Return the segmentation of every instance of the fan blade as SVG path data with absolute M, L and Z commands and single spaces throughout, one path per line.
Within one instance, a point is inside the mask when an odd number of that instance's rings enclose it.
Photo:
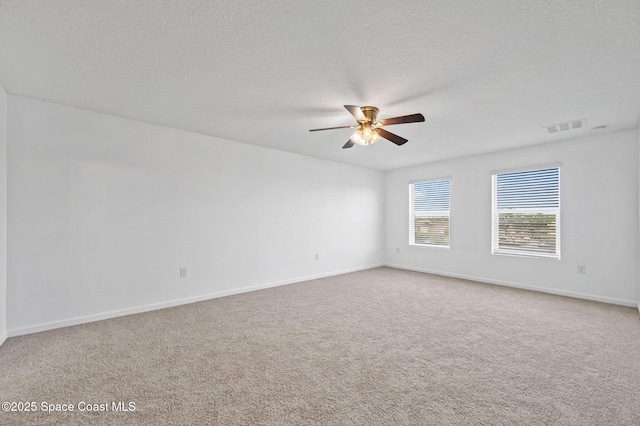
M 386 130 L 381 128 L 377 128 L 376 130 L 380 136 L 396 144 L 397 145 L 402 145 L 408 141 L 408 140 L 390 132 L 386 131 Z
M 338 129 L 349 128 L 355 128 L 359 126 L 339 126 L 337 127 L 323 128 L 315 129 L 311 129 L 309 130 L 310 132 L 328 130 Z
M 425 120 L 424 116 L 418 112 L 417 114 L 413 114 L 404 116 L 390 118 L 379 120 L 382 125 L 390 125 L 406 123 L 420 122 L 424 122 Z
M 349 139 L 347 143 L 342 147 L 344 149 L 353 147 L 355 143 L 350 139 Z
M 355 117 L 358 122 L 366 122 L 367 120 L 365 116 L 360 107 L 352 105 L 344 105 L 345 108 Z

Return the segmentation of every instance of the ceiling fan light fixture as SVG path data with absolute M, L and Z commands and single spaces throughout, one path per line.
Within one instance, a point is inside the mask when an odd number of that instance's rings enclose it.
M 374 128 L 373 133 L 373 134 L 371 142 L 372 144 L 375 143 L 381 139 L 381 138 L 376 128 L 375 130 Z
M 357 142 L 355 142 L 359 145 L 364 146 L 370 145 L 373 143 L 370 141 L 362 138 Z
M 358 130 L 351 136 L 350 140 L 356 144 L 363 146 L 371 145 L 379 141 L 381 137 L 376 129 L 369 129 L 369 131 L 365 130 Z
M 371 141 L 364 137 L 364 136 L 361 130 L 357 130 L 351 137 L 351 141 L 359 145 L 363 146 L 370 145 Z
M 373 144 L 380 140 L 380 136 L 376 128 L 372 128 L 370 124 L 366 123 L 363 123 L 358 130 L 354 133 L 350 139 L 356 144 L 364 146 Z
M 363 125 L 361 130 L 362 134 L 362 137 L 367 140 L 371 140 L 373 136 L 373 132 L 374 133 L 370 125 Z

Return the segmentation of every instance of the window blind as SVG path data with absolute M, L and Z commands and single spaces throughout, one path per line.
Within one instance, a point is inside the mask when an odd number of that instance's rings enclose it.
M 493 191 L 493 211 L 492 252 L 499 254 L 509 254 L 554 257 L 559 258 L 560 252 L 559 224 L 560 210 L 560 190 L 559 185 L 560 171 L 558 167 L 498 174 L 492 175 Z
M 435 181 L 419 182 L 410 184 L 411 203 L 410 208 L 410 244 L 449 247 L 450 221 L 450 180 L 437 180 Z

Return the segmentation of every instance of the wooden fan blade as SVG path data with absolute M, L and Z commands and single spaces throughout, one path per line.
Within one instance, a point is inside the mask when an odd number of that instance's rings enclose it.
M 355 128 L 359 126 L 339 126 L 337 127 L 323 128 L 315 129 L 311 129 L 309 130 L 310 132 L 328 130 L 338 129 L 349 128 Z
M 344 105 L 345 108 L 355 117 L 358 122 L 365 122 L 368 120 L 367 119 L 362 111 L 360 107 L 352 105 Z
M 383 125 L 390 125 L 406 123 L 420 122 L 424 122 L 425 120 L 424 116 L 418 112 L 417 114 L 413 114 L 409 115 L 390 118 L 383 119 L 378 121 Z
M 342 147 L 343 149 L 350 148 L 355 144 L 350 138 L 347 143 Z
M 380 136 L 396 144 L 397 145 L 402 145 L 408 141 L 408 140 L 390 132 L 386 131 L 386 130 L 381 128 L 377 128 L 376 130 Z

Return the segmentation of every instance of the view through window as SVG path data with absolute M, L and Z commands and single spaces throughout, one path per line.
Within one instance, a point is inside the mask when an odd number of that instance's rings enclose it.
M 493 199 L 493 205 L 492 254 L 506 254 L 560 258 L 560 189 L 559 185 L 560 173 L 559 167 L 548 168 L 496 174 L 492 175 Z
M 445 247 L 449 247 L 450 241 L 450 179 L 410 183 L 410 244 L 417 245 Z

